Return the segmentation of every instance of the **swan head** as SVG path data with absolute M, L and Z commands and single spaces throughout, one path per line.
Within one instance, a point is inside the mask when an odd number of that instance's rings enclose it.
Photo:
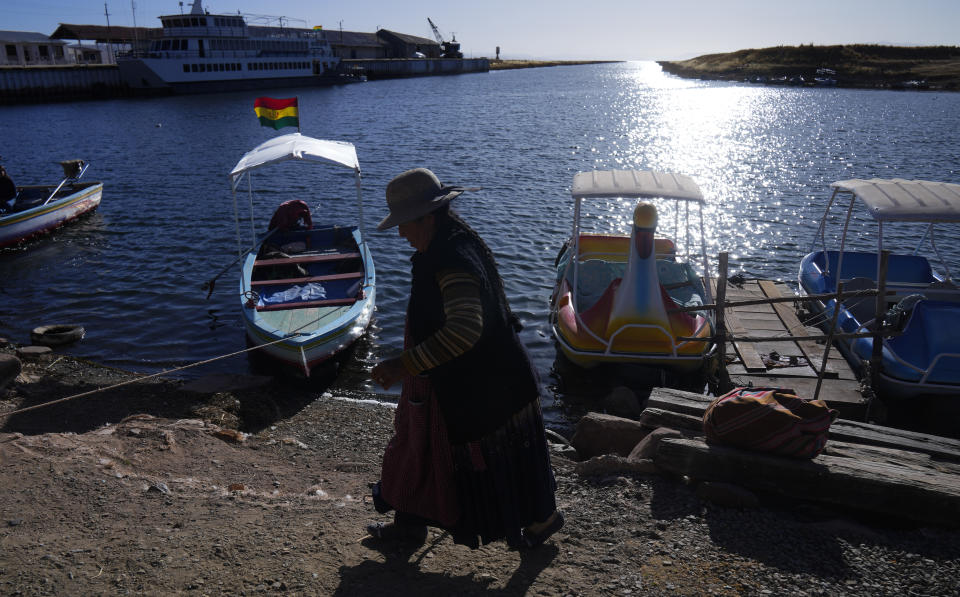
M 635 250 L 640 258 L 645 259 L 649 258 L 653 252 L 654 248 L 654 235 L 657 224 L 657 211 L 655 206 L 649 203 L 643 202 L 639 202 L 635 207 L 633 215 L 633 228 L 632 233 L 634 246 Z

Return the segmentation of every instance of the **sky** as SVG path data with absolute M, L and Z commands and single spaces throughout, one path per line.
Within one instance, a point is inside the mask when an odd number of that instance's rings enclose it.
M 212 14 L 244 14 L 249 24 L 277 25 L 280 16 L 293 28 L 322 25 L 325 29 L 370 32 L 382 28 L 433 39 L 427 18 L 434 21 L 446 41 L 455 35 L 466 57 L 493 57 L 499 45 L 502 59 L 680 60 L 706 54 L 783 45 L 873 43 L 899 45 L 960 45 L 960 0 L 598 0 L 485 0 L 481 1 L 351 0 L 334 3 L 312 0 L 203 0 L 203 7 Z M 181 12 L 178 0 L 0 0 L 0 29 L 51 34 L 60 23 L 106 25 L 105 6 L 111 25 L 160 27 L 158 16 Z M 183 12 L 189 12 L 192 0 L 183 0 Z

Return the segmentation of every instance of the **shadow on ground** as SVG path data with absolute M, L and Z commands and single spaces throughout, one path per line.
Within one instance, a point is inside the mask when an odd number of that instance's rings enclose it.
M 525 595 L 541 573 L 552 564 L 560 551 L 553 545 L 545 545 L 535 550 L 518 552 L 519 565 L 501 589 L 493 586 L 502 580 L 491 575 L 468 573 L 461 574 L 451 573 L 423 572 L 419 564 L 446 535 L 442 535 L 424 550 L 417 553 L 423 546 L 394 544 L 383 545 L 368 537 L 364 543 L 384 554 L 386 561 L 382 562 L 368 560 L 354 566 L 342 566 L 339 571 L 341 582 L 334 595 L 339 596 L 357 595 L 376 596 L 467 595 L 496 595 L 506 596 Z

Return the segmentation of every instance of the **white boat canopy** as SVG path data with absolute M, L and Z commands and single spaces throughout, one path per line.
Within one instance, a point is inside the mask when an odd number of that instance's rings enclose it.
M 581 172 L 575 175 L 571 192 L 574 198 L 628 197 L 632 198 L 649 197 L 660 197 L 704 203 L 704 198 L 696 182 L 686 175 L 651 171 L 627 170 Z
M 831 187 L 839 191 L 851 193 L 863 201 L 872 217 L 879 222 L 891 221 L 940 222 L 960 222 L 960 184 L 915 180 L 893 179 L 852 179 L 832 183 Z
M 331 161 L 353 169 L 359 174 L 359 163 L 354 145 L 346 142 L 317 139 L 297 133 L 292 133 L 270 139 L 251 150 L 244 155 L 230 173 L 231 183 L 234 191 L 243 174 L 260 167 L 292 159 L 315 162 Z

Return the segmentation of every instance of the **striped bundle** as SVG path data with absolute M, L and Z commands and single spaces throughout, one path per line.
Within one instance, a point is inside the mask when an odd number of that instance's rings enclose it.
M 814 458 L 825 448 L 829 427 L 837 416 L 837 411 L 830 409 L 824 401 L 799 399 L 793 390 L 777 388 L 736 388 L 711 403 L 704 414 L 704 429 L 708 441 L 730 445 L 746 449 L 796 458 Z

